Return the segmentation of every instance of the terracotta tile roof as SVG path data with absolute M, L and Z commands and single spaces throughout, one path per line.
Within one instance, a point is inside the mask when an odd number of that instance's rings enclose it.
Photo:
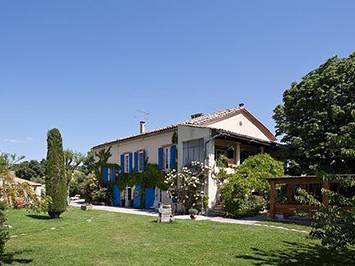
M 155 129 L 147 132 L 143 134 L 137 134 L 122 138 L 121 138 L 101 144 L 95 146 L 92 148 L 98 148 L 123 141 L 130 140 L 141 137 L 147 137 L 159 133 L 170 132 L 176 129 L 180 125 L 185 125 L 201 127 L 206 127 L 209 125 L 228 118 L 242 112 L 250 118 L 259 128 L 262 131 L 269 137 L 270 141 L 277 140 L 272 133 L 257 119 L 243 107 L 234 107 L 236 108 L 231 108 L 216 112 L 208 114 L 203 114 L 195 118 L 190 119 L 174 124 L 168 126 Z
M 221 111 L 216 112 L 208 114 L 205 114 L 201 116 L 191 119 L 185 121 L 180 124 L 197 125 L 206 125 L 217 122 L 218 121 L 235 115 L 238 113 L 240 113 L 243 108 L 235 107 L 237 108 L 232 108 Z
M 24 179 L 16 177 L 14 171 L 11 171 L 10 174 L 10 180 L 9 182 L 13 184 L 21 184 L 26 183 L 32 186 L 42 186 L 42 184 L 35 182 L 34 182 Z

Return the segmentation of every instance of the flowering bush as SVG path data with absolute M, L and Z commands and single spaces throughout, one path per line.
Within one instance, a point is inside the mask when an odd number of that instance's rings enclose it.
M 168 190 L 170 191 L 171 195 L 177 198 L 177 202 L 183 205 L 186 211 L 192 208 L 200 210 L 204 207 L 203 201 L 204 197 L 204 186 L 206 183 L 206 177 L 208 172 L 210 168 L 204 164 L 199 162 L 193 161 L 189 167 L 183 167 L 180 171 L 172 170 L 166 174 L 164 183 L 168 185 Z

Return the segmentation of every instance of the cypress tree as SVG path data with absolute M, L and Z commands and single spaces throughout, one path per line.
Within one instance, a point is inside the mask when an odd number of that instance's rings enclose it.
M 47 140 L 48 149 L 47 150 L 46 180 L 46 194 L 52 198 L 52 202 L 49 206 L 48 213 L 51 218 L 59 218 L 60 214 L 64 212 L 66 208 L 67 204 L 67 184 L 65 167 L 63 147 L 61 134 L 58 129 L 55 128 L 48 131 Z

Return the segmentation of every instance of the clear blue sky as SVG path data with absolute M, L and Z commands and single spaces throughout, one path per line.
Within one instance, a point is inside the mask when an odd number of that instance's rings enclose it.
M 241 102 L 274 131 L 273 109 L 281 100 L 283 90 L 333 55 L 348 56 L 355 48 L 355 1 L 308 1 L 265 1 L 181 1 L 93 1 L 22 1 L 2 0 L 0 7 L 0 151 L 24 155 L 29 159 L 40 159 L 46 156 L 46 134 L 48 129 L 58 127 L 62 132 L 65 147 L 84 152 L 94 145 L 138 132 L 138 122 L 143 116 L 137 109 L 149 112 L 148 130 L 188 118 L 191 113 L 216 111 L 237 105 Z

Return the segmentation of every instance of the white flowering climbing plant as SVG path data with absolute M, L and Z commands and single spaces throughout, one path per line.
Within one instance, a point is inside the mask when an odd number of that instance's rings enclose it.
M 207 178 L 207 175 L 210 169 L 211 168 L 206 165 L 197 161 L 193 161 L 189 167 L 183 167 L 179 172 L 174 169 L 170 171 L 166 174 L 164 183 L 168 186 L 168 189 L 172 196 L 176 197 L 178 203 L 183 204 L 186 210 L 193 208 L 199 210 L 201 210 L 203 206 L 203 200 L 205 195 L 204 190 Z

